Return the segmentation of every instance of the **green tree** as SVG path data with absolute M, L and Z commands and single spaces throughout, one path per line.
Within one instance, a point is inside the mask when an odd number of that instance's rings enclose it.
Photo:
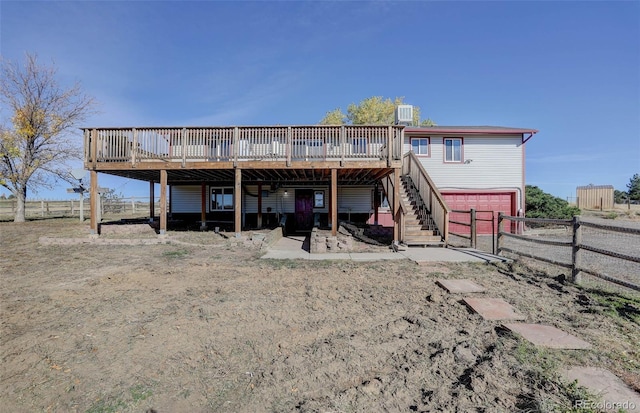
M 395 121 L 395 110 L 396 106 L 404 104 L 404 98 L 398 96 L 393 100 L 379 96 L 373 96 L 363 100 L 358 104 L 352 103 L 347 108 L 347 113 L 342 112 L 342 108 L 338 108 L 326 113 L 325 117 L 320 121 L 320 125 L 344 125 L 348 124 L 355 125 L 392 125 Z M 420 121 L 420 108 L 414 105 L 413 112 L 413 125 L 428 126 L 435 126 L 435 123 L 430 119 Z
M 627 185 L 628 190 L 627 192 L 629 199 L 636 201 L 640 201 L 640 175 L 636 173 L 636 175 L 635 173 L 631 179 L 630 177 L 630 181 Z
M 527 185 L 525 189 L 526 207 L 526 216 L 530 218 L 569 219 L 576 215 L 580 215 L 580 209 L 574 206 L 570 206 L 568 202 L 545 192 L 536 186 Z
M 622 204 L 627 202 L 628 196 L 627 192 L 624 191 L 614 190 L 614 202 L 617 204 Z
M 72 132 L 78 123 L 91 113 L 94 106 L 94 99 L 84 94 L 77 83 L 69 88 L 62 88 L 56 80 L 56 68 L 38 65 L 37 56 L 27 54 L 24 66 L 5 61 L 0 62 L 0 99 L 3 117 L 0 122 L 0 184 L 9 190 L 17 199 L 14 222 L 24 222 L 25 218 L 24 206 L 28 187 L 50 186 L 58 178 L 68 178 L 69 170 L 68 161 L 81 158 L 80 147 L 74 140 Z

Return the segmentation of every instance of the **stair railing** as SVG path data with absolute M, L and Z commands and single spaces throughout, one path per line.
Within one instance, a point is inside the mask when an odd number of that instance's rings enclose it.
M 421 214 L 430 214 L 443 239 L 446 246 L 448 244 L 449 226 L 449 218 L 450 210 L 436 186 L 427 173 L 420 161 L 411 150 L 403 157 L 402 175 L 410 178 L 414 189 L 417 195 L 414 199 L 421 204 L 419 210 Z M 427 221 L 422 221 L 423 217 L 419 217 L 423 223 Z

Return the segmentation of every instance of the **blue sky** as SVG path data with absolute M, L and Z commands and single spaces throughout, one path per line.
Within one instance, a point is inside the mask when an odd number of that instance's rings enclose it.
M 432 2 L 319 2 L 271 1 L 251 2 L 93 1 L 5 1 L 0 2 L 0 48 L 3 58 L 22 62 L 25 52 L 37 53 L 42 64 L 55 63 L 62 84 L 80 81 L 85 91 L 100 103 L 100 112 L 81 126 L 183 126 L 300 124 L 316 124 L 327 111 L 373 96 L 404 97 L 406 102 L 420 107 L 423 115 L 442 125 L 490 125 L 534 128 L 540 131 L 526 146 L 527 182 L 559 197 L 574 197 L 576 185 L 611 184 L 622 191 L 634 173 L 640 173 L 640 1 Z M 148 184 L 100 175 L 100 185 L 113 188 L 126 196 L 148 196 Z M 67 199 L 63 182 L 56 189 L 28 193 L 31 198 Z

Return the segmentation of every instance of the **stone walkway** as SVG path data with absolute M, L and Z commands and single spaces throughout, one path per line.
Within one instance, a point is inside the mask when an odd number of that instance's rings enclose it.
M 585 405 L 575 407 L 596 410 L 640 412 L 640 395 L 629 387 L 625 383 L 612 373 L 605 369 L 590 367 L 573 367 L 563 371 L 563 376 L 569 381 L 575 381 L 601 399 L 596 403 L 591 404 L 587 401 L 576 401 Z M 541 324 L 513 323 L 504 323 L 503 327 L 521 336 L 526 340 L 537 346 L 556 349 L 588 350 L 592 346 L 583 340 L 552 326 Z M 519 313 L 508 303 L 499 299 L 471 297 L 464 297 L 463 302 L 472 310 L 487 320 L 522 320 L 527 318 Z M 436 280 L 436 283 L 451 294 L 469 294 L 483 292 L 485 288 L 467 279 Z

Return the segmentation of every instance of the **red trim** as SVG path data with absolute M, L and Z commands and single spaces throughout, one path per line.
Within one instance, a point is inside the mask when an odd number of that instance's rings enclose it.
M 431 146 L 430 137 L 426 136 L 414 136 L 409 138 L 409 145 L 411 149 L 412 147 L 412 140 L 417 139 L 426 139 L 427 141 L 427 154 L 418 154 L 414 152 L 414 153 L 417 157 L 424 158 L 430 158 L 431 156 Z
M 443 140 L 442 144 L 443 148 L 443 163 L 448 164 L 460 164 L 464 163 L 464 138 L 462 137 L 444 137 Z M 460 161 L 447 161 L 446 158 L 446 140 L 460 140 L 461 144 L 460 145 Z

